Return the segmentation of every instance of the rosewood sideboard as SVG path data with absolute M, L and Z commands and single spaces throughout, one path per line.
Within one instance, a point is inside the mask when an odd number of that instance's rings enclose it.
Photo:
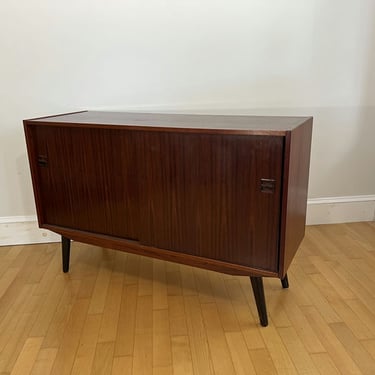
M 70 240 L 72 240 L 181 263 L 230 274 L 250 277 L 261 325 L 268 324 L 262 277 L 279 277 L 284 288 L 288 287 L 287 270 L 304 236 L 312 125 L 312 117 L 272 117 L 131 113 L 85 111 L 23 121 L 24 125 L 39 225 L 62 236 L 63 272 L 69 271 Z

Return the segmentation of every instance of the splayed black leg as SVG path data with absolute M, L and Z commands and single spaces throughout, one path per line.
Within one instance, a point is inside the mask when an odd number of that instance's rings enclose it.
M 71 240 L 70 239 L 63 236 L 62 237 L 62 258 L 63 268 L 63 272 L 66 273 L 69 271 L 70 253 L 70 244 Z
M 268 320 L 266 306 L 264 291 L 263 282 L 262 277 L 258 277 L 250 276 L 251 283 L 258 312 L 260 321 L 260 324 L 264 327 L 268 325 Z
M 288 277 L 286 273 L 283 279 L 281 279 L 281 283 L 283 288 L 289 288 L 289 286 Z

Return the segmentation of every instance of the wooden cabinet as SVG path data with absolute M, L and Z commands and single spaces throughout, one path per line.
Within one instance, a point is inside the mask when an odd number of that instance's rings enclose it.
M 312 118 L 151 114 L 119 113 L 86 111 L 23 121 L 25 130 L 37 209 L 39 225 L 63 235 L 64 272 L 68 270 L 69 262 L 70 239 L 233 274 L 250 276 L 262 324 L 267 324 L 262 281 L 263 276 L 279 277 L 287 287 L 286 271 L 304 235 L 312 122 Z

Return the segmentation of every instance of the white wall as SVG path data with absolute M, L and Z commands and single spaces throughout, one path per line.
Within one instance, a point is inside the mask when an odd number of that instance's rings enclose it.
M 375 195 L 375 2 L 371 0 L 242 0 L 126 0 L 67 0 L 63 1 L 33 0 L 0 0 L 0 216 L 31 215 L 35 213 L 22 128 L 22 118 L 85 109 L 146 110 L 192 112 L 291 114 L 314 115 L 315 119 L 309 194 L 310 198 L 368 195 Z

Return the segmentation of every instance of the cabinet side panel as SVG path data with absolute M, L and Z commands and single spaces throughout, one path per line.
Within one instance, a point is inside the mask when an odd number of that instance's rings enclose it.
M 309 172 L 311 143 L 312 125 L 312 118 L 288 134 L 286 138 L 284 166 L 284 180 L 282 204 L 281 233 L 281 237 L 280 244 L 281 248 L 280 255 L 280 268 L 279 273 L 280 277 L 284 276 L 297 251 L 305 233 L 306 214 Z
M 40 188 L 39 180 L 39 176 L 37 162 L 35 139 L 34 130 L 33 132 L 34 127 L 27 122 L 25 119 L 23 123 L 24 127 L 25 138 L 27 149 L 28 157 L 30 169 L 31 174 L 34 197 L 36 207 L 38 222 L 39 226 L 42 226 L 44 222 L 43 206 L 42 204 Z

